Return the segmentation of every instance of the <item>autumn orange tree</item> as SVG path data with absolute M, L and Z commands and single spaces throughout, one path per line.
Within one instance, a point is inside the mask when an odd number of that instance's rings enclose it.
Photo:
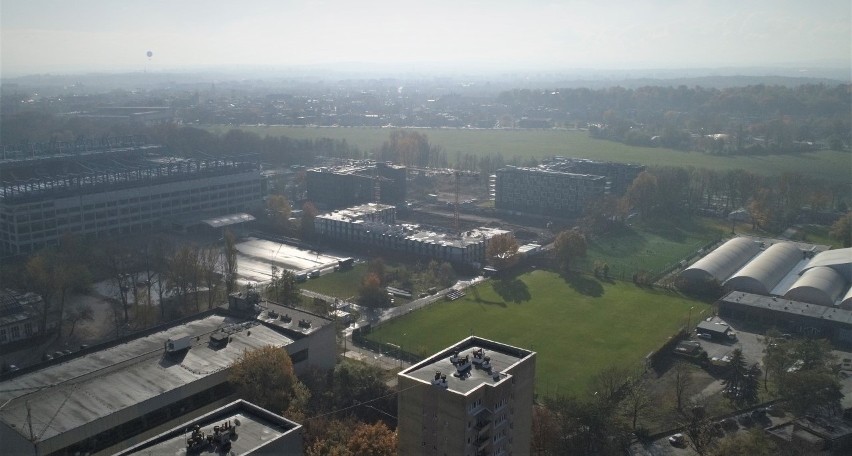
M 387 307 L 390 303 L 389 298 L 382 287 L 382 281 L 378 274 L 372 272 L 366 274 L 363 278 L 359 293 L 358 301 L 359 305 L 370 307 Z
M 587 249 L 587 242 L 584 234 L 577 230 L 567 230 L 560 233 L 556 238 L 554 242 L 554 249 L 557 260 L 561 268 L 565 273 L 569 273 L 571 263 L 575 257 L 585 257 Z
M 382 422 L 378 422 L 374 424 L 361 423 L 355 427 L 348 441 L 347 447 L 353 455 L 364 456 L 393 456 L 397 455 L 397 443 L 398 441 L 396 432 L 391 430 Z
M 236 389 L 241 398 L 278 413 L 283 413 L 287 411 L 296 396 L 298 380 L 295 375 L 291 359 L 284 349 L 272 346 L 266 346 L 253 351 L 245 351 L 231 367 L 229 381 Z M 304 394 L 304 390 L 300 388 L 299 393 Z
M 508 233 L 495 236 L 488 240 L 486 250 L 487 261 L 499 270 L 508 268 L 515 264 L 518 260 L 518 243 L 511 233 Z

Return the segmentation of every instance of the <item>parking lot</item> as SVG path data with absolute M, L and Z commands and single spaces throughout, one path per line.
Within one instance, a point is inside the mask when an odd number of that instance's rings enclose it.
M 717 317 L 709 317 L 703 321 L 714 324 L 727 325 L 737 334 L 736 340 L 728 340 L 720 338 L 709 339 L 698 337 L 696 332 L 692 333 L 691 339 L 699 342 L 711 360 L 722 362 L 737 348 L 741 349 L 748 365 L 758 361 L 763 369 L 763 335 L 743 330 L 741 325 L 732 320 L 725 321 Z M 720 437 L 732 435 L 757 427 L 764 429 L 791 421 L 794 417 L 783 412 L 779 407 L 769 407 L 768 413 L 753 416 L 751 411 L 737 414 L 724 420 L 725 424 L 716 435 Z M 688 444 L 673 445 L 669 440 L 674 431 L 649 444 L 634 443 L 631 447 L 631 454 L 661 456 L 694 455 L 696 454 Z M 843 408 L 852 407 L 852 370 L 845 376 L 841 374 L 841 386 L 845 396 L 841 404 Z M 692 398 L 697 399 L 701 396 L 707 397 L 716 394 L 720 394 L 723 388 L 721 380 L 716 380 Z M 846 358 L 852 360 L 852 352 L 837 350 L 833 350 L 839 362 Z M 848 366 L 852 369 L 852 363 Z
M 705 321 L 712 324 L 716 324 L 730 327 L 732 331 L 736 333 L 736 340 L 724 340 L 719 338 L 710 340 L 698 337 L 693 331 L 693 339 L 699 342 L 701 346 L 707 353 L 710 359 L 716 361 L 722 361 L 736 349 L 740 349 L 743 353 L 747 363 L 752 364 L 756 362 L 762 362 L 764 346 L 762 339 L 762 335 L 746 332 L 736 328 L 736 324 L 732 322 L 727 322 L 717 317 L 709 317 Z

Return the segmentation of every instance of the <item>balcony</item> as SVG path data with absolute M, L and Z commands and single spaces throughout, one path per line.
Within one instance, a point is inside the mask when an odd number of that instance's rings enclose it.
M 492 421 L 488 419 L 478 420 L 474 427 L 478 432 L 480 435 L 484 429 L 485 430 L 490 429 Z

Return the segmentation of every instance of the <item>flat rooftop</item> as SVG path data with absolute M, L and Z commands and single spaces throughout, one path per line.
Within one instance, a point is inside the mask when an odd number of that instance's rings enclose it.
M 586 180 L 605 180 L 605 176 L 598 175 L 584 174 L 576 173 L 554 169 L 542 168 L 535 168 L 511 166 L 507 166 L 497 172 L 517 172 L 529 174 L 563 176 L 568 178 Z
M 721 301 L 728 304 L 787 313 L 793 315 L 805 316 L 816 319 L 839 322 L 848 325 L 852 325 L 852 311 L 839 308 L 801 302 L 782 298 L 735 291 L 733 291 L 724 296 Z
M 429 385 L 438 371 L 445 375 L 448 383 L 448 390 L 465 395 L 482 385 L 494 385 L 512 376 L 504 372 L 513 366 L 534 355 L 534 352 L 482 338 L 471 336 L 415 365 L 405 370 L 401 371 L 398 375 L 421 381 Z M 490 357 L 491 373 L 483 369 L 472 367 L 468 370 L 468 375 L 464 377 L 456 377 L 457 369 L 449 359 L 457 352 L 461 358 L 468 356 L 473 360 L 473 352 L 480 349 L 484 350 L 484 355 Z M 499 377 L 495 380 L 492 373 L 500 373 Z
M 227 422 L 235 428 L 235 435 L 229 439 L 230 443 L 229 453 L 224 451 L 212 451 L 219 454 L 231 454 L 242 455 L 251 454 L 274 441 L 287 434 L 301 432 L 301 425 L 240 399 L 207 414 L 182 424 L 172 429 L 117 454 L 117 456 L 142 455 L 177 455 L 188 454 L 186 440 L 191 436 L 191 430 L 198 426 L 202 432 L 208 435 L 214 432 L 214 426 L 220 426 Z M 209 449 L 199 453 L 208 453 Z
M 201 382 L 226 369 L 247 350 L 251 351 L 268 345 L 283 347 L 295 341 L 284 331 L 268 327 L 253 319 L 237 318 L 217 313 L 207 313 L 198 318 L 111 346 L 47 365 L 40 369 L 24 373 L 4 381 L 0 390 L 0 420 L 28 438 L 28 407 L 34 435 L 42 441 L 117 413 L 169 393 L 180 394 L 177 390 L 197 382 Z M 192 336 L 192 347 L 180 358 L 164 357 L 164 344 L 170 338 L 177 338 L 185 335 Z M 217 349 L 209 344 L 209 334 L 222 330 L 230 335 L 230 341 L 225 347 Z M 149 407 L 158 408 L 157 403 L 153 402 L 138 410 Z
M 335 220 L 339 220 L 353 222 L 363 220 L 365 216 L 386 210 L 395 208 L 394 206 L 374 203 L 368 203 L 334 211 L 319 215 L 318 217 Z

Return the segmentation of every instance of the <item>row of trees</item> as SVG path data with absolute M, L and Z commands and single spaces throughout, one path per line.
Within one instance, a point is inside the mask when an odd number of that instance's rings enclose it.
M 114 321 L 116 328 L 129 327 L 135 315 L 143 308 L 150 310 L 160 306 L 159 320 L 178 316 L 189 307 L 199 312 L 203 307 L 209 309 L 221 303 L 223 295 L 235 290 L 237 259 L 234 234 L 226 232 L 222 245 L 202 247 L 192 245 L 174 246 L 163 237 L 155 236 L 135 245 L 113 241 L 94 243 L 72 235 L 65 235 L 58 245 L 45 248 L 29 257 L 20 273 L 4 271 L 4 279 L 9 285 L 33 291 L 42 296 L 40 330 L 44 333 L 51 315 L 59 319 L 59 334 L 64 336 L 63 325 L 70 324 L 68 337 L 72 336 L 78 322 L 92 319 L 92 308 L 81 304 L 72 309 L 66 309 L 66 300 L 72 292 L 88 292 L 95 280 L 106 280 L 108 286 L 102 289 L 114 303 Z M 167 314 L 168 302 L 173 303 L 172 312 Z
M 828 341 L 823 339 L 809 339 L 791 340 L 775 329 L 768 331 L 764 339 L 765 366 L 764 387 L 769 390 L 771 380 L 777 393 L 786 399 L 794 414 L 801 415 L 811 412 L 824 413 L 831 415 L 841 412 L 840 401 L 843 397 L 838 377 L 837 360 Z
M 362 151 L 344 141 L 327 138 L 309 139 L 294 139 L 286 137 L 264 136 L 238 129 L 231 129 L 221 136 L 204 129 L 174 124 L 147 125 L 125 120 L 97 120 L 72 116 L 60 116 L 38 112 L 27 111 L 2 118 L 3 146 L 27 150 L 28 143 L 39 142 L 47 143 L 55 141 L 74 142 L 80 138 L 131 135 L 145 135 L 151 142 L 165 146 L 170 153 L 189 157 L 230 156 L 246 155 L 257 160 L 278 165 L 283 164 L 313 164 L 317 156 L 345 158 L 362 158 Z
M 787 172 L 778 177 L 767 177 L 740 169 L 723 172 L 704 169 L 669 167 L 653 167 L 638 175 L 621 201 L 607 197 L 590 205 L 584 217 L 585 225 L 599 228 L 614 220 L 623 220 L 628 208 L 635 208 L 644 216 L 665 216 L 690 214 L 703 210 L 726 213 L 744 206 L 750 212 L 755 226 L 766 229 L 793 222 L 801 215 L 802 208 L 806 206 L 815 211 L 847 210 L 848 184 L 833 184 L 810 178 L 797 173 Z
M 242 355 L 230 369 L 229 380 L 241 397 L 305 425 L 304 441 L 306 454 L 310 456 L 336 455 L 341 456 L 389 456 L 397 454 L 397 435 L 382 419 L 396 414 L 396 395 L 383 381 L 384 373 L 377 368 L 358 363 L 340 363 L 331 372 L 309 371 L 301 382 L 295 375 L 291 360 L 284 349 L 268 346 Z
M 430 288 L 447 288 L 456 283 L 457 275 L 455 270 L 450 263 L 433 260 L 427 263 L 416 263 L 412 268 L 402 265 L 395 267 L 388 267 L 381 258 L 374 258 L 368 262 L 366 271 L 361 279 L 361 285 L 358 291 L 358 304 L 368 307 L 386 307 L 391 304 L 390 297 L 386 291 L 386 286 L 392 286 L 416 293 L 418 289 L 424 291 Z
M 589 130 L 593 136 L 641 146 L 660 146 L 685 150 L 701 150 L 709 152 L 758 153 L 794 152 L 801 143 L 821 141 L 837 151 L 852 145 L 852 119 L 849 108 L 852 102 L 848 85 L 807 84 L 794 87 L 761 84 L 720 89 L 681 86 L 677 87 L 650 86 L 633 89 L 618 87 L 595 90 L 585 88 L 549 90 L 515 90 L 500 94 L 496 99 L 517 117 L 543 110 L 564 114 L 564 122 L 596 125 Z M 715 139 L 705 142 L 692 139 L 691 132 L 701 139 L 706 135 L 720 133 L 729 134 L 734 140 L 729 144 L 721 144 Z M 760 143 L 745 144 L 745 136 L 762 138 Z

